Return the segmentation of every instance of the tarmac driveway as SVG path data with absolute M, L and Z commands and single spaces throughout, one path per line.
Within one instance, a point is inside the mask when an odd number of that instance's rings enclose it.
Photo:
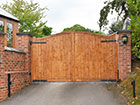
M 124 99 L 121 95 L 117 93 L 117 91 L 113 89 L 113 91 L 107 88 L 114 85 L 114 83 L 108 85 L 107 83 L 103 83 L 87 82 L 78 82 L 74 83 L 68 82 L 52 82 L 50 83 L 39 83 L 33 84 L 25 88 L 5 101 L 1 103 L 0 104 L 1 105 L 127 105 Z

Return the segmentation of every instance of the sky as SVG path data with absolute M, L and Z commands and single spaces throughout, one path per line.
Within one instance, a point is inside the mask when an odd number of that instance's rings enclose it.
M 76 24 L 79 24 L 87 28 L 89 28 L 93 30 L 99 30 L 98 22 L 100 15 L 100 11 L 103 7 L 104 5 L 104 1 L 106 0 L 33 0 L 33 2 L 37 2 L 39 3 L 41 7 L 46 7 L 49 9 L 46 12 L 47 16 L 43 19 L 48 21 L 46 25 L 53 28 L 53 33 L 57 33 L 62 32 L 64 28 L 70 27 Z M 0 6 L 3 3 L 10 2 L 13 0 L 0 0 Z M 109 18 L 110 21 L 112 21 L 114 20 L 113 16 L 110 15 Z M 30 0 L 25 0 L 28 1 Z M 106 31 L 107 33 L 107 30 Z

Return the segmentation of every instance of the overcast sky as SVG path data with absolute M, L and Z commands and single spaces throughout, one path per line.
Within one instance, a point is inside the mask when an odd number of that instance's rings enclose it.
M 42 8 L 43 7 L 48 6 L 46 7 L 50 10 L 46 11 L 47 15 L 48 16 L 44 19 L 48 21 L 47 26 L 52 27 L 53 29 L 53 33 L 57 33 L 61 32 L 64 28 L 73 26 L 75 24 L 79 24 L 87 28 L 89 28 L 95 30 L 99 30 L 99 28 L 98 23 L 97 23 L 100 16 L 99 15 L 100 11 L 104 5 L 104 1 L 106 0 L 32 0 L 35 2 L 39 2 Z M 0 4 L 8 2 L 13 1 L 11 0 L 0 0 Z M 112 21 L 113 21 L 113 17 L 111 16 L 108 18 Z M 29 0 L 25 0 L 27 1 Z

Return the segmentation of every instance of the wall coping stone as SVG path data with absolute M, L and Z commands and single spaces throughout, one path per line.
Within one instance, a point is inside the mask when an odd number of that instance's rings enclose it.
M 4 47 L 5 50 L 8 51 L 20 53 L 26 54 L 23 50 L 19 50 L 14 48 L 8 47 Z
M 132 33 L 132 30 L 119 30 L 117 33 L 117 34 L 122 33 Z
M 16 33 L 16 35 L 28 35 L 32 37 L 35 36 L 33 34 L 29 33 Z
M 2 32 L 0 32 L 0 35 L 6 35 L 6 33 Z

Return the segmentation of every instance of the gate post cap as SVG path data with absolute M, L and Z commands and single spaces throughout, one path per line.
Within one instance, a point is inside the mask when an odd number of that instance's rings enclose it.
M 27 35 L 33 37 L 34 35 L 30 33 L 16 33 L 16 35 Z
M 122 33 L 132 33 L 132 30 L 119 30 L 117 33 L 117 34 Z
M 2 32 L 0 32 L 0 35 L 6 35 L 6 33 Z

